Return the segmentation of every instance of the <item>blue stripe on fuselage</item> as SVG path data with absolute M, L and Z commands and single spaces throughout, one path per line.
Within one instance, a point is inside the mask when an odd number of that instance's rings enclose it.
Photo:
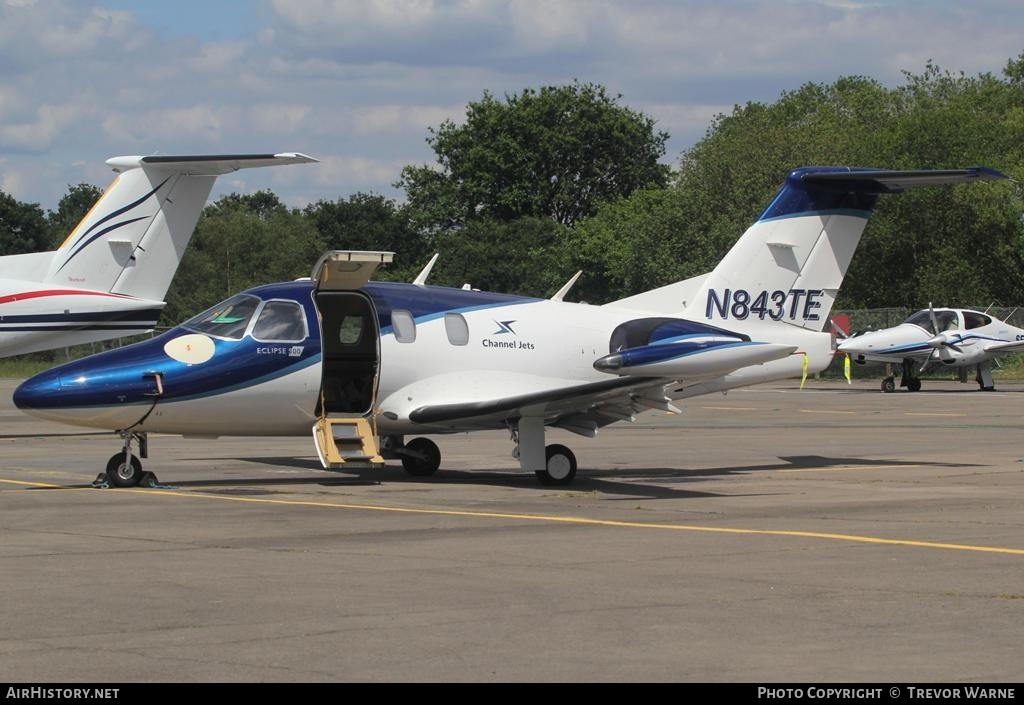
M 277 299 L 294 300 L 304 307 L 310 334 L 306 341 L 277 343 L 259 342 L 247 336 L 238 341 L 213 338 L 216 353 L 209 361 L 190 365 L 173 360 L 164 351 L 164 346 L 173 339 L 194 332 L 180 326 L 152 339 L 71 362 L 49 371 L 43 375 L 60 375 L 60 392 L 51 399 L 36 399 L 33 406 L 72 408 L 148 403 L 152 401 L 152 372 L 163 374 L 164 402 L 189 400 L 224 394 L 271 381 L 320 363 L 321 345 L 318 319 L 312 295 L 314 287 L 308 280 L 257 287 L 246 292 L 263 300 Z M 369 296 L 375 305 L 381 330 L 390 331 L 392 310 L 408 310 L 418 321 L 433 320 L 451 311 L 465 311 L 527 303 L 538 299 L 494 293 L 386 282 L 371 282 L 360 291 Z

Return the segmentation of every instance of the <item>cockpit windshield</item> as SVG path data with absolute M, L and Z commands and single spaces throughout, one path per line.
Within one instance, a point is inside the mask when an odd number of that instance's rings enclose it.
M 903 322 L 916 325 L 924 329 L 933 335 L 946 331 L 959 329 L 959 316 L 955 311 L 945 310 L 934 311 L 935 323 L 939 326 L 936 332 L 932 319 L 932 310 L 926 309 L 917 312 Z
M 255 311 L 261 302 L 259 298 L 247 295 L 241 294 L 230 298 L 205 311 L 182 324 L 187 329 L 217 337 L 238 340 L 242 338 Z

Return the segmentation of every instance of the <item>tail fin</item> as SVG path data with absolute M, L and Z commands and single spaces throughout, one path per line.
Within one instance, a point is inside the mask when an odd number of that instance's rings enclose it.
M 681 305 L 690 320 L 704 320 L 733 330 L 778 322 L 820 332 L 824 326 L 875 202 L 880 194 L 898 193 L 908 188 L 1006 178 L 1002 173 L 981 167 L 936 171 L 892 171 L 847 167 L 806 167 L 791 171 L 776 198 L 736 243 L 711 273 L 610 304 L 661 311 L 673 306 L 678 314 Z
M 43 283 L 121 294 L 161 302 L 192 236 L 200 214 L 217 176 L 244 168 L 316 162 L 313 158 L 297 153 L 277 154 L 204 156 L 146 156 L 116 157 L 106 161 L 119 175 L 61 246 L 54 254 Z

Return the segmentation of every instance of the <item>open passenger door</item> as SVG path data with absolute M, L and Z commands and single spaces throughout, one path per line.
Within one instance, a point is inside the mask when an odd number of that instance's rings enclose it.
M 384 464 L 378 449 L 374 417 L 380 358 L 380 340 L 377 313 L 370 297 L 360 291 L 380 265 L 392 262 L 392 252 L 332 251 L 322 256 L 313 268 L 312 277 L 315 284 L 314 301 L 319 315 L 322 357 L 322 378 L 316 421 L 312 429 L 315 446 L 322 465 L 327 469 L 375 467 Z

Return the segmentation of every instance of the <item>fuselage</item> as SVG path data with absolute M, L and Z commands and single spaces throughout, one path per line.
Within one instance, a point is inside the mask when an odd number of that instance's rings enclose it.
M 118 337 L 136 335 L 153 329 L 164 306 L 164 302 L 147 300 L 125 295 L 64 286 L 60 287 L 13 279 L 0 279 L 0 357 L 46 350 Z
M 331 394 L 362 399 L 351 407 L 355 413 L 373 412 L 380 435 L 458 431 L 505 426 L 492 415 L 458 422 L 417 421 L 417 412 L 452 402 L 470 403 L 561 390 L 568 399 L 576 389 L 627 387 L 634 379 L 595 369 L 595 361 L 625 349 L 661 356 L 656 361 L 637 360 L 633 374 L 643 374 L 644 363 L 661 372 L 678 347 L 692 347 L 679 358 L 690 375 L 664 378 L 665 394 L 675 399 L 802 374 L 805 356 L 810 373 L 827 367 L 832 355 L 829 335 L 790 326 L 766 326 L 754 340 L 788 344 L 783 358 L 717 372 L 715 360 L 755 348 L 762 343 L 700 322 L 630 310 L 434 286 L 372 282 L 350 296 L 338 315 L 319 310 L 312 281 L 297 281 L 254 288 L 153 339 L 63 365 L 24 382 L 15 393 L 15 404 L 37 417 L 91 427 L 196 435 L 306 435 L 323 405 L 331 406 Z M 360 306 L 373 313 L 374 326 L 359 329 Z M 291 317 L 283 328 L 269 322 L 271 308 Z M 336 321 L 325 345 L 320 321 Z M 358 392 L 341 390 L 351 377 L 361 387 Z M 372 389 L 361 384 L 372 378 Z

